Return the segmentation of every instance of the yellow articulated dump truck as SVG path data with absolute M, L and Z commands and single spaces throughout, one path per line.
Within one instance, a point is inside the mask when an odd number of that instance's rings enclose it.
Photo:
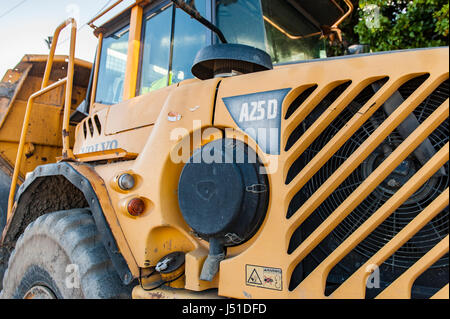
M 1 298 L 253 298 L 257 299 L 352 298 L 449 298 L 449 165 L 449 47 L 357 54 L 327 59 L 325 41 L 342 39 L 339 26 L 354 10 L 350 0 L 243 0 L 195 1 L 137 0 L 123 12 L 113 15 L 116 2 L 89 22 L 99 43 L 93 65 L 75 58 L 77 22 L 71 18 L 57 27 L 48 56 L 27 55 L 3 77 L 0 87 L 0 205 L 2 234 L 0 244 Z M 54 55 L 59 35 L 64 28 L 71 28 L 70 51 L 66 57 Z M 108 20 L 98 27 L 99 17 Z

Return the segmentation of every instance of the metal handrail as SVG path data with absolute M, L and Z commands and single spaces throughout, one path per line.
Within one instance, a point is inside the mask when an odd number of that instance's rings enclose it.
M 69 131 L 70 113 L 72 101 L 73 78 L 74 74 L 75 47 L 77 26 L 75 19 L 69 18 L 57 27 L 55 31 L 42 82 L 41 89 L 33 94 L 29 97 L 25 113 L 15 164 L 8 201 L 8 218 L 10 217 L 13 209 L 15 192 L 19 175 L 20 168 L 22 161 L 26 137 L 30 120 L 32 108 L 36 98 L 52 90 L 65 84 L 66 86 L 63 120 L 62 131 L 63 142 L 62 159 L 65 160 L 74 159 L 74 155 L 70 147 Z M 71 33 L 70 50 L 68 62 L 68 69 L 66 77 L 50 85 L 48 85 L 58 40 L 60 32 L 69 25 L 71 25 Z
M 330 30 L 335 32 L 337 34 L 339 41 L 343 42 L 342 41 L 342 32 L 339 28 L 339 26 L 346 18 L 350 16 L 354 9 L 353 2 L 352 4 L 351 0 L 344 0 L 344 1 L 348 8 L 344 15 L 339 18 L 330 28 Z
M 94 29 L 94 30 L 98 28 L 98 27 L 93 24 L 93 23 L 99 19 L 114 8 L 122 2 L 124 1 L 122 0 L 118 0 L 107 8 L 101 12 L 89 21 L 87 23 L 90 27 Z
M 351 0 L 344 0 L 344 1 L 348 8 L 344 15 L 339 18 L 331 27 L 332 29 L 336 28 L 353 12 L 354 8 L 354 6 Z

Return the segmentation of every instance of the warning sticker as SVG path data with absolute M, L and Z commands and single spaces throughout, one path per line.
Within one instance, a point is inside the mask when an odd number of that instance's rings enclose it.
M 261 266 L 251 265 L 246 265 L 246 285 L 275 290 L 282 290 L 282 270 L 278 268 L 265 267 Z

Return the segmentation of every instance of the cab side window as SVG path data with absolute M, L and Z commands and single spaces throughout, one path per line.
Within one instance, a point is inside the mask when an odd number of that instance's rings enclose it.
M 172 15 L 172 9 L 168 8 L 161 12 L 156 14 L 151 14 L 145 18 L 143 25 L 144 38 L 142 42 L 143 46 L 142 62 L 141 67 L 141 79 L 140 94 L 144 94 L 157 89 L 164 87 L 168 84 L 170 52 Z
M 206 46 L 207 44 L 208 29 L 197 21 L 193 19 L 178 7 L 175 14 L 175 22 L 173 46 L 173 57 L 171 73 L 172 75 L 172 83 L 176 83 L 194 77 L 191 72 L 191 68 L 196 55 L 200 49 Z M 207 15 L 206 0 L 202 0 L 200 1 L 195 1 L 196 7 L 202 16 L 206 17 Z
M 203 47 L 207 45 L 208 29 L 203 26 L 180 9 L 173 6 L 168 7 L 147 13 L 143 22 L 143 32 L 140 77 L 140 85 L 138 94 L 141 95 L 193 77 L 190 71 L 197 52 Z M 195 2 L 197 10 L 204 16 L 206 16 L 207 8 L 207 0 L 199 0 Z
M 102 104 L 106 104 L 110 105 L 118 103 L 122 101 L 127 60 L 129 32 L 129 26 L 128 26 L 103 39 L 100 61 L 96 95 L 95 101 Z

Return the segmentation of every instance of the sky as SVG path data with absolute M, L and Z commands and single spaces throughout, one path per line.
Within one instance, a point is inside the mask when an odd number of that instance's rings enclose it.
M 57 26 L 70 16 L 76 17 L 78 26 L 76 49 L 76 57 L 91 62 L 93 61 L 97 44 L 97 39 L 93 34 L 93 30 L 85 24 L 108 4 L 112 4 L 118 0 L 0 0 L 0 80 L 8 69 L 14 68 L 20 61 L 25 54 L 48 54 L 49 50 L 45 40 L 48 36 L 52 36 Z M 56 54 L 68 55 L 69 45 L 70 27 L 67 27 L 60 35 Z M 120 12 L 135 1 L 125 0 L 110 13 L 95 24 L 98 25 Z

